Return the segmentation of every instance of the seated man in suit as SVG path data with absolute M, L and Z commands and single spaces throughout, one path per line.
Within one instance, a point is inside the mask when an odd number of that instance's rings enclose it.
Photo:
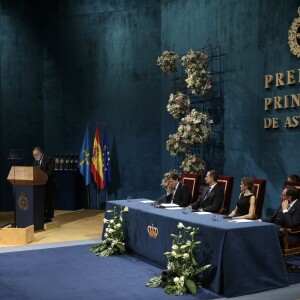
M 191 194 L 189 188 L 185 185 L 180 182 L 180 178 L 179 175 L 174 173 L 175 174 L 171 174 L 169 181 L 169 184 L 167 188 L 167 195 L 166 197 L 167 203 L 174 203 L 182 207 L 185 207 L 189 205 L 191 201 Z
M 300 226 L 300 199 L 298 199 L 298 193 L 297 189 L 293 186 L 285 187 L 281 195 L 282 203 L 278 209 L 273 216 L 266 218 L 261 221 L 274 223 L 280 227 L 284 227 L 291 228 Z M 300 235 L 293 234 L 288 236 L 289 243 L 292 245 L 300 241 Z
M 223 189 L 219 186 L 217 182 L 218 178 L 218 174 L 215 170 L 211 170 L 206 173 L 205 181 L 208 186 L 201 194 L 196 202 L 191 205 L 191 206 L 194 211 L 218 213 L 221 209 L 224 198 L 224 193 Z

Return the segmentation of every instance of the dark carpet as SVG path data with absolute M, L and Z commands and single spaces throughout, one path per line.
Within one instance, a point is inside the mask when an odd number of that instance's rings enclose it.
M 165 294 L 162 288 L 149 288 L 144 285 L 150 278 L 161 275 L 161 267 L 144 259 L 137 255 L 125 255 L 106 257 L 99 257 L 90 251 L 91 245 L 81 245 L 75 246 L 18 252 L 4 253 L 0 254 L 0 300 L 12 299 L 17 300 L 53 299 L 57 300 L 64 299 L 100 299 L 107 300 L 112 299 L 116 300 L 123 299 L 144 299 L 158 300 L 169 299 L 178 299 L 178 297 Z M 180 299 L 215 299 L 220 297 L 205 289 L 199 289 L 196 296 L 188 294 L 180 297 Z
M 288 263 L 294 266 L 297 266 L 299 269 L 294 270 L 289 272 L 289 283 L 290 285 L 294 284 L 298 284 L 300 282 L 300 256 L 290 256 L 288 260 Z

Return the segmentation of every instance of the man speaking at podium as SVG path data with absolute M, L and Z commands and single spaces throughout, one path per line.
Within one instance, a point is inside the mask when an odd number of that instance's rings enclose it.
M 48 179 L 46 184 L 45 187 L 45 191 L 44 214 L 44 222 L 46 223 L 51 222 L 53 217 L 54 217 L 55 197 L 56 184 L 54 170 L 55 168 L 54 159 L 47 155 L 43 153 L 43 151 L 41 147 L 37 146 L 33 148 L 33 155 L 34 159 L 33 166 L 37 166 L 44 172 L 48 175 Z

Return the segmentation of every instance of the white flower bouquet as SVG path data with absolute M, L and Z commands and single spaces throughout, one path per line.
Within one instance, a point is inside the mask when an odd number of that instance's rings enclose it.
M 181 119 L 181 124 L 178 129 L 178 134 L 183 143 L 188 144 L 201 143 L 205 142 L 212 133 L 212 121 L 209 117 L 208 114 L 200 112 L 194 109 L 187 115 L 187 116 Z
M 104 236 L 105 239 L 100 243 L 92 247 L 91 251 L 95 253 L 99 256 L 108 256 L 116 254 L 122 254 L 126 252 L 125 243 L 125 237 L 124 230 L 123 226 L 124 222 L 123 214 L 129 211 L 128 207 L 126 207 L 119 212 L 117 210 L 115 206 L 113 210 L 107 210 L 107 213 L 113 213 L 113 217 L 109 220 L 104 218 L 103 222 L 106 226 Z
M 170 136 L 166 143 L 167 150 L 169 151 L 171 156 L 175 156 L 181 154 L 189 154 L 194 144 L 200 143 L 204 143 L 212 133 L 212 121 L 207 114 L 198 111 L 193 109 L 189 114 L 182 118 L 177 133 L 168 135 Z
M 186 95 L 180 92 L 178 92 L 174 95 L 173 93 L 170 95 L 167 107 L 167 111 L 176 119 L 180 119 L 190 112 L 190 98 Z
M 195 238 L 200 228 L 185 227 L 182 223 L 178 223 L 179 232 L 178 235 L 172 234 L 170 235 L 174 237 L 172 244 L 171 251 L 164 253 L 168 258 L 167 270 L 162 271 L 162 275 L 160 276 L 151 278 L 145 285 L 149 287 L 163 287 L 166 293 L 174 295 L 182 295 L 188 292 L 195 295 L 197 287 L 201 287 L 201 284 L 199 280 L 198 275 L 206 269 L 210 267 L 210 263 L 200 268 L 195 258 L 195 251 L 200 243 L 202 243 Z
M 186 154 L 186 155 L 180 166 L 180 169 L 185 173 L 196 174 L 200 174 L 205 170 L 206 166 L 205 162 L 195 154 Z
M 191 49 L 186 55 L 182 57 L 182 63 L 185 67 L 186 73 L 188 74 L 188 78 L 185 80 L 187 84 L 187 88 L 191 90 L 193 94 L 197 95 L 202 96 L 212 87 L 210 80 L 211 76 L 209 71 L 207 71 L 208 57 L 207 52 L 194 51 Z
M 157 62 L 157 66 L 159 66 L 162 71 L 166 73 L 173 73 L 177 71 L 176 65 L 176 61 L 180 58 L 179 57 L 176 53 L 168 51 L 164 51 L 161 56 L 158 57 Z

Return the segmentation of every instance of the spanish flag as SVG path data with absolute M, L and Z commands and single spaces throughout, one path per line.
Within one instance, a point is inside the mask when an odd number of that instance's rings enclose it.
M 95 183 L 97 184 L 100 190 L 104 188 L 104 184 L 103 177 L 104 179 L 103 172 L 103 159 L 101 147 L 100 142 L 99 132 L 98 128 L 98 124 L 97 123 L 95 134 L 93 146 L 92 156 L 91 167 L 91 172 L 93 175 Z

